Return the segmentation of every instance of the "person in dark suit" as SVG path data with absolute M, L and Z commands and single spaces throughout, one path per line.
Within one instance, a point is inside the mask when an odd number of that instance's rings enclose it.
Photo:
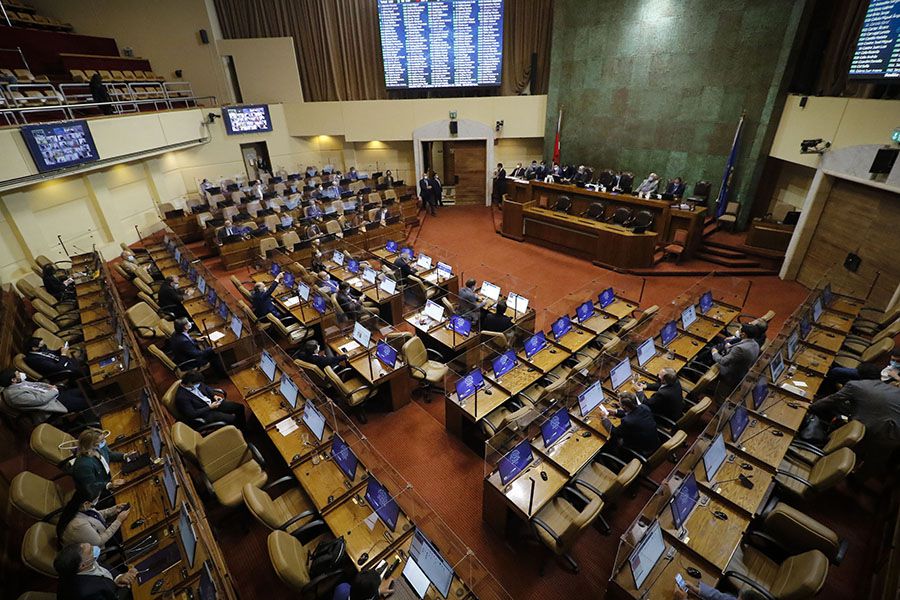
M 401 278 L 405 278 L 411 275 L 415 275 L 415 271 L 409 263 L 410 261 L 402 254 L 398 254 L 397 258 L 393 261 L 393 265 L 395 269 L 399 271 Z
M 131 597 L 130 587 L 137 580 L 138 572 L 133 566 L 124 573 L 114 575 L 106 568 L 99 564 L 100 548 L 87 543 L 77 543 L 64 546 L 54 560 L 53 566 L 59 577 L 58 581 L 57 596 L 58 600 L 124 600 Z
M 442 184 L 440 180 L 438 175 L 433 171 L 431 171 L 431 178 L 433 189 L 435 204 L 438 206 L 442 206 L 444 205 L 442 197 Z
M 193 325 L 186 317 L 175 320 L 175 331 L 168 341 L 167 348 L 171 354 L 174 362 L 182 369 L 198 369 L 208 364 L 221 373 L 224 371 L 212 348 L 201 348 L 200 344 L 188 334 Z
M 419 182 L 419 195 L 423 209 L 430 210 L 431 216 L 436 216 L 436 211 L 434 199 L 434 189 L 432 180 L 429 177 L 427 172 L 424 172 Z
M 221 422 L 243 429 L 246 420 L 243 406 L 238 403 L 227 401 L 222 390 L 215 389 L 205 384 L 202 375 L 196 372 L 189 372 L 182 378 L 175 397 L 175 405 L 180 415 L 186 419 L 198 419 L 207 425 L 212 423 Z
M 340 282 L 336 298 L 339 306 L 351 320 L 358 321 L 365 317 L 370 317 L 375 315 L 377 311 L 364 305 L 363 302 L 356 298 L 351 293 L 351 286 L 345 281 Z
M 180 289 L 179 279 L 176 275 L 171 275 L 166 277 L 162 284 L 157 292 L 157 302 L 161 310 L 172 313 L 177 318 L 189 318 L 189 315 L 183 305 L 186 295 L 184 291 Z
M 42 282 L 45 289 L 55 298 L 59 301 L 74 298 L 75 294 L 73 285 L 74 281 L 70 276 L 64 279 L 57 274 L 56 269 L 52 264 L 46 264 L 42 270 Z
M 631 456 L 622 449 L 627 448 L 647 457 L 653 454 L 659 447 L 661 443 L 651 409 L 645 405 L 639 404 L 634 393 L 630 392 L 621 392 L 619 396 L 619 402 L 623 409 L 617 411 L 616 416 L 620 418 L 619 426 L 613 426 L 607 417 L 609 413 L 603 405 L 600 406 L 603 417 L 602 421 L 607 430 L 611 432 L 610 444 L 616 454 L 629 461 Z
M 76 358 L 70 356 L 71 351 L 67 344 L 59 351 L 53 351 L 49 349 L 43 339 L 36 337 L 31 337 L 27 344 L 28 351 L 24 358 L 26 365 L 47 379 L 54 380 L 66 379 L 71 382 L 87 375 L 87 370 L 84 364 Z
M 224 243 L 224 242 L 229 236 L 241 234 L 242 232 L 241 228 L 234 227 L 231 220 L 225 220 L 222 228 L 218 230 L 217 234 L 217 238 L 220 244 Z
M 109 449 L 105 434 L 97 429 L 89 428 L 82 431 L 77 440 L 76 455 L 70 470 L 70 474 L 74 481 L 77 492 L 86 497 L 96 493 L 99 488 L 106 491 L 102 494 L 106 500 L 112 499 L 109 493 L 125 484 L 125 480 L 117 477 L 113 478 L 111 472 L 111 462 L 125 462 L 126 454 L 119 452 L 114 452 Z
M 542 177 L 541 169 L 537 162 L 538 161 L 533 160 L 530 165 L 525 171 L 524 178 L 529 180 L 534 179 L 541 179 Z
M 507 174 L 502 163 L 498 163 L 495 175 L 492 197 L 499 202 L 506 190 L 506 180 Z
M 740 331 L 740 339 L 735 343 L 726 343 L 722 351 L 714 347 L 711 351 L 711 357 L 719 366 L 719 380 L 716 391 L 717 398 L 722 399 L 729 395 L 749 371 L 759 354 L 760 350 L 758 343 L 754 339 L 758 334 L 757 326 L 750 324 L 742 324 Z
M 685 186 L 681 177 L 677 177 L 669 183 L 666 188 L 665 193 L 675 198 L 682 198 L 685 192 Z
M 299 351 L 293 356 L 302 361 L 313 364 L 323 369 L 327 366 L 334 367 L 348 361 L 348 357 L 346 354 L 334 355 L 328 355 L 320 350 L 319 343 L 315 340 L 307 340 Z
M 505 332 L 513 326 L 513 320 L 505 314 L 507 309 L 507 304 L 505 298 L 500 298 L 496 304 L 494 312 L 487 312 L 481 318 L 481 329 L 486 331 L 499 332 Z
M 638 397 L 644 406 L 648 406 L 654 414 L 665 417 L 675 422 L 683 416 L 684 397 L 682 388 L 675 371 L 670 368 L 662 368 L 658 374 L 659 382 L 645 385 L 641 383 L 637 383 Z M 648 398 L 644 397 L 644 390 L 655 392 Z
M 280 272 L 267 288 L 263 282 L 257 282 L 254 286 L 250 299 L 254 315 L 259 319 L 264 319 L 269 313 L 274 313 L 276 317 L 282 318 L 281 312 L 276 309 L 272 300 L 272 294 L 284 278 L 284 272 Z

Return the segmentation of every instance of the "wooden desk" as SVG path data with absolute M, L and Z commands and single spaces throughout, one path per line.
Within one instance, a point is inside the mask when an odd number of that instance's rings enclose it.
M 533 365 L 545 373 L 549 373 L 568 358 L 572 355 L 568 350 L 548 340 L 547 345 L 529 359 L 523 350 L 518 353 L 520 360 L 527 360 Z
M 544 445 L 542 436 L 537 436 L 532 442 L 532 446 L 541 454 L 565 472 L 569 477 L 573 476 L 593 460 L 603 447 L 607 438 L 570 415 L 571 429 L 547 449 Z
M 389 402 L 392 410 L 398 410 L 410 402 L 410 378 L 406 364 L 398 353 L 394 368 L 390 371 L 375 355 L 375 347 L 351 360 L 349 364 L 363 379 L 369 386 L 375 386 L 379 388 L 379 394 L 383 393 Z
M 114 325 L 110 319 L 99 321 L 88 325 L 84 325 L 82 330 L 85 343 L 87 343 L 100 338 L 113 335 L 115 331 Z
M 853 324 L 853 319 L 849 316 L 828 310 L 825 310 L 822 314 L 816 324 L 819 327 L 838 332 L 845 335 L 849 334 Z
M 683 334 L 679 334 L 676 338 L 669 343 L 667 350 L 672 352 L 688 361 L 695 357 L 703 348 L 704 344 L 691 336 Z
M 320 460 L 315 465 L 311 455 L 310 456 L 299 464 L 293 467 L 292 471 L 311 499 L 317 510 L 323 513 L 344 500 L 347 496 L 359 491 L 361 486 L 368 478 L 368 472 L 361 463 L 357 467 L 354 480 L 350 481 L 338 467 L 331 458 Z
M 379 306 L 379 317 L 384 321 L 394 325 L 399 325 L 403 320 L 403 294 L 399 291 L 400 287 L 398 282 L 398 291 L 390 295 L 375 286 L 368 287 L 363 293 L 364 299 L 377 303 Z
M 792 431 L 766 419 L 759 419 L 755 424 L 751 421 L 737 441 L 731 440 L 734 446 L 746 454 L 750 455 L 776 469 L 780 465 L 789 446 L 793 440 L 793 435 Z M 726 434 L 726 439 L 731 439 L 730 430 Z M 776 436 L 773 432 L 780 432 L 781 436 Z M 716 479 L 723 480 L 718 475 Z
M 806 414 L 808 407 L 808 403 L 797 399 L 792 395 L 774 386 L 769 386 L 769 394 L 757 410 L 752 408 L 752 394 L 748 396 L 745 406 L 750 409 L 753 413 L 773 422 L 792 432 L 797 432 Z
M 116 504 L 131 503 L 131 509 L 128 516 L 120 528 L 120 532 L 125 543 L 133 539 L 140 538 L 146 532 L 160 523 L 168 519 L 173 511 L 168 505 L 168 501 L 161 477 L 157 480 L 153 477 L 144 479 L 138 483 L 124 488 L 114 493 Z M 183 496 L 183 490 L 179 485 L 177 503 Z M 144 523 L 136 526 L 135 524 L 139 519 L 143 519 Z
M 333 533 L 344 537 L 348 557 L 359 570 L 363 570 L 369 565 L 374 565 L 400 543 L 413 531 L 413 525 L 403 511 L 399 512 L 395 529 L 392 533 L 380 519 L 376 519 L 372 529 L 364 521 L 373 514 L 373 509 L 367 502 L 363 505 L 359 501 L 365 496 L 361 493 L 357 496 L 347 498 L 322 516 Z M 368 559 L 361 567 L 357 563 L 363 553 L 368 554 Z
M 803 342 L 809 345 L 818 348 L 832 354 L 836 354 L 840 349 L 844 342 L 845 336 L 814 327 Z
M 811 401 L 815 396 L 824 379 L 824 377 L 819 374 L 798 369 L 793 369 L 789 368 L 784 372 L 776 383 L 779 387 L 786 383 L 802 391 L 797 394 Z M 791 370 L 795 370 L 792 376 L 790 373 Z
M 246 403 L 264 429 L 282 420 L 297 411 L 299 409 L 290 409 L 288 403 L 280 393 L 277 388 L 273 387 L 267 391 L 245 397 Z M 298 392 L 298 407 L 302 405 L 303 397 Z
M 266 430 L 271 441 L 287 464 L 291 466 L 321 452 L 320 445 L 329 443 L 333 436 L 333 432 L 330 426 L 326 424 L 321 443 L 317 442 L 313 434 L 302 421 L 298 412 L 293 417 L 298 426 L 298 429 L 286 435 L 282 435 L 274 424 Z
M 687 364 L 687 361 L 679 357 L 674 354 L 670 354 L 664 350 L 645 363 L 644 367 L 638 367 L 637 359 L 635 357 L 632 361 L 633 368 L 639 368 L 646 372 L 656 376 L 662 368 L 670 368 L 678 372 Z
M 715 321 L 711 319 L 707 319 L 698 315 L 697 319 L 688 327 L 687 332 L 697 337 L 706 342 L 710 342 L 721 332 L 724 327 L 722 323 Z
M 508 392 L 511 397 L 526 389 L 543 376 L 543 372 L 524 361 L 520 361 L 516 366 L 499 378 L 491 377 L 494 382 Z
M 488 525 L 501 535 L 505 533 L 511 515 L 523 521 L 528 521 L 556 496 L 568 480 L 568 474 L 551 462 L 535 457 L 531 465 L 524 469 L 518 476 L 505 486 L 501 484 L 499 471 L 495 471 L 485 478 L 483 496 L 483 518 Z M 540 475 L 541 471 L 548 473 L 546 482 Z M 534 482 L 534 492 L 532 500 L 532 482 Z
M 659 516 L 660 525 L 689 548 L 724 572 L 750 523 L 749 514 L 722 500 L 711 494 L 706 506 L 696 505 L 683 525 L 683 532 L 679 532 L 675 527 L 670 511 L 665 511 Z M 716 511 L 724 513 L 728 519 L 720 519 L 715 516 Z
M 141 420 L 139 404 L 124 408 L 105 414 L 100 417 L 101 428 L 110 432 L 109 439 L 111 444 L 116 444 L 127 440 L 141 433 L 146 429 Z
M 754 220 L 751 224 L 749 232 L 747 237 L 746 244 L 748 246 L 781 252 L 786 252 L 795 227 L 794 225 L 785 225 L 778 223 L 759 220 Z
M 405 540 L 395 547 L 392 553 L 384 559 L 389 565 L 398 560 L 400 561 L 393 573 L 402 573 L 407 562 L 414 535 L 409 535 Z M 454 571 L 447 598 L 464 598 L 464 600 L 474 600 L 474 596 L 467 594 L 467 587 Z M 407 598 L 415 597 L 415 593 L 412 587 L 404 577 L 396 577 L 395 585 L 396 589 L 404 588 L 403 593 L 408 592 Z M 440 600 L 444 598 L 434 585 L 430 583 L 422 600 Z
M 773 478 L 772 467 L 748 454 L 736 451 L 736 458 L 731 461 L 726 460 L 719 469 L 715 477 L 715 481 L 711 486 L 706 477 L 702 460 L 698 462 L 693 471 L 698 482 L 708 490 L 727 499 L 752 515 L 756 515 L 763 506 L 773 484 Z M 738 479 L 740 474 L 752 475 L 753 488 L 749 489 L 743 486 Z M 751 469 L 741 469 L 743 463 L 750 465 Z
M 835 295 L 831 303 L 827 308 L 830 311 L 838 312 L 854 318 L 858 316 L 861 310 L 865 305 L 865 301 L 845 296 L 841 296 Z
M 138 557 L 128 562 L 140 570 L 142 561 L 149 560 L 157 552 L 171 544 L 176 544 L 181 557 L 180 562 L 159 574 L 141 583 L 136 581 L 131 587 L 133 600 L 149 600 L 158 598 L 158 594 L 153 593 L 153 587 L 161 580 L 163 581 L 162 588 L 167 589 L 178 586 L 181 581 L 189 579 L 203 568 L 203 562 L 209 557 L 205 545 L 198 538 L 195 548 L 193 566 L 191 567 L 184 549 L 181 543 L 180 522 L 173 519 L 171 535 L 168 531 L 159 531 L 160 544 Z
M 612 315 L 609 315 L 595 311 L 594 315 L 579 323 L 580 326 L 588 330 L 596 335 L 600 334 L 608 330 L 619 322 L 620 318 Z
M 801 368 L 825 376 L 834 360 L 835 356 L 804 344 L 800 344 L 791 362 Z
M 634 311 L 638 309 L 639 305 L 637 303 L 621 298 L 617 297 L 614 301 L 604 308 L 600 308 L 598 303 L 595 303 L 595 307 L 608 314 L 612 315 L 618 319 L 623 319 L 631 315 Z
M 588 331 L 581 328 L 577 325 L 573 323 L 571 329 L 561 338 L 554 342 L 572 353 L 576 352 L 591 342 L 596 336 Z
M 280 379 L 280 369 L 276 369 L 274 382 L 270 382 L 265 374 L 264 374 L 257 363 L 251 367 L 236 371 L 230 374 L 231 381 L 237 389 L 240 395 L 245 398 L 249 396 L 263 391 L 272 386 L 277 386 Z
M 456 391 L 445 397 L 445 428 L 450 432 L 461 438 L 464 437 L 465 422 L 477 423 L 510 398 L 510 394 L 501 388 L 491 385 L 489 380 L 485 380 L 485 387 L 479 390 L 474 394 L 466 398 L 460 403 Z
M 666 560 L 664 554 L 645 578 L 643 585 L 639 590 L 635 588 L 634 581 L 626 560 L 614 573 L 611 579 L 611 588 L 609 593 L 614 598 L 632 598 L 644 600 L 672 600 L 676 574 L 680 574 L 691 582 L 696 584 L 698 580 L 687 576 L 687 568 L 697 569 L 701 575 L 699 580 L 714 588 L 721 574 L 716 567 L 681 546 L 673 546 L 674 539 L 663 529 L 667 553 L 673 553 L 672 560 Z
M 524 241 L 524 218 L 523 214 L 525 209 L 534 205 L 533 201 L 527 200 L 523 202 L 514 200 L 504 200 L 502 207 L 503 219 L 502 223 L 501 236 L 518 241 Z

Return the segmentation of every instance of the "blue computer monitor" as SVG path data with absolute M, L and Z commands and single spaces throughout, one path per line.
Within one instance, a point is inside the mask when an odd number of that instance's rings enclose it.
M 327 306 L 326 300 L 320 295 L 317 294 L 313 296 L 312 305 L 315 310 L 321 314 L 323 314 L 326 312 Z
M 163 466 L 163 484 L 171 511 L 175 509 L 177 500 L 177 481 L 175 477 L 174 472 L 168 459 L 166 459 Z
M 206 295 L 207 303 L 214 307 L 216 306 L 217 299 L 218 299 L 216 291 L 212 288 L 209 288 Z
M 206 293 L 207 287 L 205 278 L 198 275 L 196 283 L 199 292 L 202 294 Z
M 786 342 L 785 348 L 788 361 L 792 361 L 796 354 L 799 342 L 799 332 L 795 329 L 789 336 Z
M 387 368 L 392 369 L 395 367 L 397 358 L 397 351 L 388 344 L 381 340 L 378 340 L 376 347 L 376 356 Z
M 616 298 L 613 288 L 609 287 L 601 292 L 598 296 L 598 302 L 601 309 L 607 307 L 614 302 Z
M 678 333 L 677 325 L 675 321 L 671 320 L 664 325 L 660 332 L 661 342 L 663 346 L 666 346 L 677 337 Z
M 242 333 L 243 324 L 240 318 L 236 315 L 232 314 L 230 323 L 230 327 L 236 338 L 240 338 Z
M 724 462 L 726 457 L 726 448 L 723 435 L 720 433 L 713 441 L 702 457 L 707 481 L 712 483 L 718 470 Z
M 822 300 L 821 296 L 815 299 L 813 304 L 812 309 L 813 322 L 818 322 L 820 318 L 823 311 Z
M 302 420 L 313 434 L 318 442 L 321 442 L 324 434 L 326 423 L 324 415 L 314 406 L 312 402 L 308 401 L 304 404 Z
M 297 399 L 299 391 L 296 385 L 287 374 L 282 374 L 279 386 L 279 391 L 292 409 L 296 407 Z
M 705 314 L 713 305 L 712 291 L 708 291 L 700 296 L 699 306 L 701 314 Z
M 541 426 L 541 433 L 545 449 L 548 448 L 562 436 L 567 431 L 571 428 L 571 420 L 567 408 L 563 407 L 552 414 Z
M 261 353 L 259 365 L 260 369 L 266 376 L 270 382 L 274 382 L 275 375 L 277 368 L 276 363 L 268 351 L 263 350 Z
M 769 366 L 771 379 L 773 383 L 777 382 L 779 378 L 785 370 L 785 367 L 782 352 L 778 351 L 770 362 Z
M 192 283 L 196 284 L 199 276 L 199 274 L 196 268 L 191 267 L 188 272 L 188 276 Z
M 630 362 L 628 358 L 625 358 L 616 365 L 610 372 L 610 380 L 612 388 L 616 390 L 625 383 L 632 377 L 632 371 Z
M 637 357 L 639 366 L 643 367 L 648 362 L 656 355 L 655 340 L 651 337 L 644 341 L 637 349 Z
M 354 274 L 358 274 L 360 269 L 359 266 L 359 261 L 356 259 L 349 259 L 345 268 L 350 272 Z
M 579 322 L 583 322 L 592 317 L 594 312 L 594 306 L 592 301 L 588 300 L 577 307 L 576 312 L 576 316 Z
M 385 249 L 389 252 L 392 253 L 396 253 L 398 250 L 398 245 L 396 241 L 392 240 L 388 240 L 385 245 Z
M 551 329 L 556 340 L 558 340 L 565 336 L 571 329 L 571 321 L 568 315 L 563 315 L 553 322 Z
M 495 379 L 498 379 L 507 373 L 515 367 L 517 362 L 517 358 L 514 350 L 509 350 L 492 359 L 492 366 Z
M 273 262 L 270 266 L 269 273 L 273 276 L 277 276 L 281 271 L 281 266 L 277 263 Z
M 582 418 L 586 417 L 592 411 L 604 401 L 604 393 L 600 381 L 596 381 L 585 390 L 578 395 L 578 400 Z
M 293 287 L 295 280 L 295 276 L 289 272 L 285 272 L 282 282 L 282 285 L 289 289 Z
M 146 391 L 144 391 L 141 396 L 140 407 L 140 411 L 141 421 L 142 427 L 146 427 L 149 423 L 150 420 L 151 408 L 148 395 Z
M 181 258 L 182 254 L 180 249 L 176 249 L 174 252 L 174 257 L 176 262 L 181 263 Z
M 524 348 L 526 357 L 530 358 L 542 350 L 547 344 L 544 332 L 541 331 L 532 336 L 525 341 Z
M 297 293 L 300 298 L 304 301 L 308 301 L 309 299 L 310 290 L 309 286 L 305 283 L 300 282 L 297 286 Z
M 464 337 L 468 336 L 471 332 L 472 325 L 471 321 L 459 315 L 452 315 L 448 322 L 448 327 L 452 330 Z
M 737 442 L 749 423 L 749 416 L 747 410 L 742 406 L 737 406 L 729 421 L 729 425 L 733 442 Z
M 800 334 L 801 339 L 805 339 L 809 334 L 812 328 L 812 326 L 808 314 L 805 314 L 801 317 L 799 326 Z
M 358 464 L 358 459 L 343 439 L 339 435 L 334 435 L 332 442 L 332 451 L 331 453 L 335 463 L 348 480 L 352 482 L 355 478 L 356 471 Z
M 400 251 L 400 254 L 405 257 L 409 260 L 411 261 L 414 257 L 414 252 L 412 248 L 410 247 L 402 247 Z
M 671 501 L 671 508 L 674 524 L 677 529 L 681 529 L 696 504 L 699 500 L 699 490 L 696 479 L 693 473 L 690 473 L 684 480 L 678 491 Z
M 390 531 L 394 531 L 396 527 L 399 514 L 399 507 L 388 492 L 374 477 L 370 477 L 367 486 L 365 494 L 365 498 L 380 519 Z
M 179 527 L 179 534 L 188 564 L 189 568 L 193 568 L 196 555 L 196 536 L 188 512 L 187 505 L 183 502 L 180 510 Z
M 458 398 L 460 401 L 475 393 L 476 390 L 484 386 L 484 380 L 482 371 L 478 367 L 456 382 L 455 386 Z
M 227 320 L 229 311 L 227 304 L 223 301 L 220 301 L 217 307 L 217 313 L 222 320 Z
M 502 485 L 506 485 L 511 481 L 524 469 L 533 461 L 533 455 L 529 439 L 526 439 L 521 442 L 508 453 L 501 458 L 498 466 Z
M 217 600 L 218 593 L 215 582 L 212 576 L 208 560 L 204 564 L 202 572 L 199 580 L 198 591 L 199 600 Z
M 635 589 L 639 590 L 666 551 L 665 542 L 658 521 L 653 521 L 648 530 L 628 559 L 629 566 L 635 585 Z
M 157 459 L 162 456 L 162 442 L 159 424 L 157 420 L 153 419 L 151 423 L 151 446 L 154 458 Z
M 682 325 L 685 330 L 689 328 L 697 319 L 695 307 L 693 304 L 687 307 L 682 311 L 681 316 Z
M 752 394 L 753 404 L 755 410 L 759 409 L 762 404 L 768 395 L 769 391 L 768 382 L 763 374 L 759 379 L 753 389 Z
M 339 266 L 343 266 L 345 257 L 343 253 L 338 250 L 334 250 L 332 256 L 332 262 Z
M 831 288 L 831 284 L 829 283 L 825 285 L 822 291 L 822 296 L 823 302 L 826 307 L 832 303 L 834 296 Z

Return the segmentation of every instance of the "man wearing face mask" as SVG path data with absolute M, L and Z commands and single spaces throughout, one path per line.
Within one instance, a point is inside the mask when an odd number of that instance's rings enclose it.
M 349 357 L 345 354 L 337 355 L 328 355 L 320 351 L 319 343 L 315 340 L 307 340 L 301 349 L 294 356 L 301 361 L 313 364 L 323 369 L 327 366 L 334 367 L 347 361 Z
M 170 312 L 177 318 L 188 318 L 189 316 L 183 305 L 185 294 L 179 287 L 179 278 L 173 275 L 166 278 L 157 293 L 157 302 L 161 310 Z
M 215 353 L 212 348 L 202 348 L 198 342 L 191 337 L 189 333 L 192 328 L 192 324 L 187 318 L 180 318 L 175 320 L 175 331 L 168 341 L 167 349 L 171 354 L 175 363 L 182 369 L 198 369 L 208 364 L 212 365 L 220 374 L 224 374 L 220 361 L 216 359 Z
M 38 373 L 44 378 L 55 381 L 67 379 L 70 383 L 88 374 L 83 362 L 72 356 L 72 352 L 66 343 L 60 351 L 53 351 L 49 349 L 43 339 L 37 337 L 33 337 L 28 340 L 27 346 L 28 351 L 23 358 L 27 366 Z
M 70 544 L 62 548 L 54 561 L 53 566 L 59 577 L 57 596 L 58 600 L 121 600 L 131 597 L 130 586 L 137 580 L 138 572 L 133 566 L 125 573 L 114 575 L 99 563 L 100 547 L 85 543 Z
M 252 308 L 255 316 L 259 319 L 264 319 L 269 313 L 273 314 L 282 321 L 293 322 L 293 318 L 277 310 L 272 299 L 272 294 L 284 278 L 284 272 L 280 272 L 268 287 L 262 282 L 255 283 L 250 299 Z
M 17 371 L 8 369 L 0 372 L 0 393 L 3 397 L 4 402 L 11 408 L 17 411 L 32 413 L 42 421 L 67 412 L 78 412 L 89 409 L 89 405 L 78 389 L 62 390 L 56 386 L 40 382 L 27 381 L 27 374 Z
M 204 383 L 202 375 L 195 372 L 189 372 L 183 377 L 175 397 L 175 405 L 181 416 L 187 419 L 199 419 L 205 425 L 218 422 L 223 422 L 243 430 L 245 422 L 245 413 L 241 404 L 225 400 L 224 391 L 212 388 Z

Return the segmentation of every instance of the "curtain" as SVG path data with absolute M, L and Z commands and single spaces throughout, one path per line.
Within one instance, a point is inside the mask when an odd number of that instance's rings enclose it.
M 388 92 L 384 84 L 377 6 L 376 0 L 213 0 L 225 39 L 271 37 L 293 37 L 304 97 L 308 101 L 333 101 L 381 99 L 395 97 L 417 97 L 433 95 L 509 95 L 521 93 L 527 89 L 530 78 L 532 52 L 537 54 L 535 83 L 531 94 L 546 94 L 549 78 L 550 45 L 552 34 L 552 0 L 504 0 L 504 54 L 502 64 L 502 83 L 500 89 L 444 92 Z
M 823 50 L 817 78 L 814 88 L 814 94 L 828 96 L 868 96 L 872 91 L 873 85 L 849 80 L 848 73 L 869 2 L 868 0 L 840 0 L 834 4 L 828 25 L 829 34 Z

